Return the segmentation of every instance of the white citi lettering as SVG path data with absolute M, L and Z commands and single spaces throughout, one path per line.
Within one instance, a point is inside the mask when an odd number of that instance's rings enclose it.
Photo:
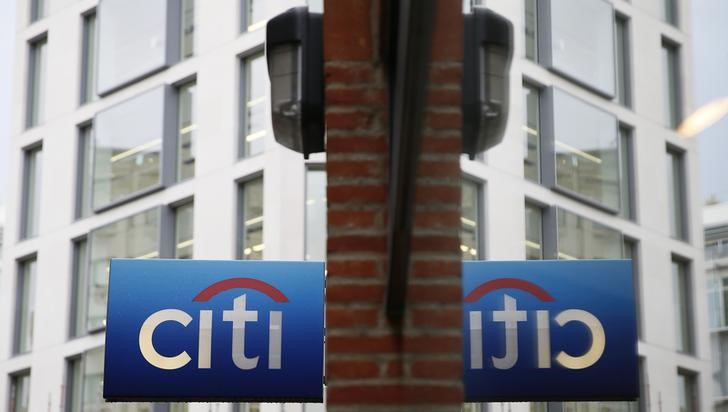
M 169 357 L 159 354 L 154 347 L 153 342 L 153 334 L 156 328 L 162 323 L 168 321 L 174 321 L 181 324 L 185 327 L 191 322 L 192 318 L 186 312 L 175 309 L 165 309 L 157 312 L 148 317 L 142 325 L 139 335 L 139 348 L 144 358 L 152 365 L 158 368 L 168 370 L 178 369 L 190 362 L 191 358 L 185 351 L 175 356 Z

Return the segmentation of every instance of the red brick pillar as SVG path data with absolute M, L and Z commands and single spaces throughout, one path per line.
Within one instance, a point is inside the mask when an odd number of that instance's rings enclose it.
M 324 53 L 326 77 L 327 167 L 328 178 L 327 335 L 327 398 L 329 410 L 460 410 L 463 401 L 461 316 L 460 191 L 460 88 L 462 49 L 462 0 L 437 0 L 429 90 L 422 151 L 418 169 L 414 229 L 406 313 L 402 326 L 391 325 L 385 313 L 385 292 L 387 285 L 387 258 L 388 128 L 387 84 L 379 53 L 380 0 L 325 0 L 324 17 Z

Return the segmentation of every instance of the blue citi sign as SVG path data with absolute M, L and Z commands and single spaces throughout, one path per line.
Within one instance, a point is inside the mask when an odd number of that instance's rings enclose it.
M 323 401 L 324 267 L 322 262 L 147 260 L 113 259 L 110 271 L 104 377 L 104 398 L 111 401 L 138 400 L 304 401 L 319 402 Z
M 637 347 L 634 294 L 631 260 L 585 260 L 573 261 L 465 262 L 463 268 L 464 379 L 466 401 L 583 400 L 632 400 L 638 397 Z

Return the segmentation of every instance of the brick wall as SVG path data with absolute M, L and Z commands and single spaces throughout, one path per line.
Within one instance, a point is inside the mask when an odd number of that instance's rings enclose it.
M 387 285 L 387 174 L 388 156 L 387 83 L 378 52 L 380 0 L 326 0 L 324 19 L 324 42 L 325 46 L 328 198 L 327 317 L 327 399 L 329 410 L 460 410 L 462 404 L 461 299 L 459 234 L 460 222 L 460 79 L 462 44 L 461 0 L 436 0 L 437 4 L 424 139 L 417 180 L 415 220 L 406 316 L 401 328 L 389 323 L 385 313 L 385 292 Z

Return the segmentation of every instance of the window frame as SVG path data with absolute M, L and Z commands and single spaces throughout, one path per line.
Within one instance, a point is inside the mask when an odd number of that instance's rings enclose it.
M 26 326 L 30 328 L 30 339 L 27 349 L 21 348 L 21 324 L 24 310 L 23 307 L 28 307 L 30 303 L 23 300 L 23 289 L 28 288 L 28 301 L 34 301 L 34 298 L 37 280 L 37 274 L 38 256 L 35 252 L 19 258 L 15 262 L 15 281 L 13 327 L 11 346 L 11 355 L 16 356 L 32 353 L 33 347 L 33 332 L 35 321 L 31 320 Z M 28 275 L 33 276 L 30 280 L 29 284 L 26 284 L 27 280 L 22 278 L 26 276 L 25 272 L 32 261 L 36 266 L 35 272 Z
M 245 190 L 246 185 L 259 179 L 261 180 L 262 192 L 262 215 L 263 219 L 262 228 L 262 239 L 265 244 L 265 222 L 266 218 L 265 197 L 265 176 L 263 171 L 259 171 L 236 181 L 237 198 L 236 217 L 236 241 L 234 242 L 235 248 L 234 255 L 237 260 L 257 260 L 255 259 L 246 259 L 243 252 L 246 246 L 245 239 L 246 233 L 245 222 L 246 218 L 245 207 L 246 203 Z M 265 259 L 265 249 L 263 249 L 261 255 L 261 259 Z
M 627 220 L 634 222 L 638 222 L 638 203 L 636 198 L 638 193 L 637 186 L 636 172 L 637 168 L 635 163 L 637 158 L 635 155 L 635 129 L 630 125 L 618 121 L 618 130 L 617 135 L 619 140 L 618 150 L 619 154 L 620 200 L 620 208 L 618 215 Z M 623 209 L 626 205 L 626 210 Z
M 97 66 L 97 39 L 98 26 L 97 11 L 95 7 L 81 14 L 81 59 L 80 61 L 81 71 L 79 95 L 79 107 L 88 104 L 98 99 L 96 92 Z
M 631 19 L 626 15 L 615 10 L 614 14 L 615 56 L 615 102 L 629 109 L 633 109 L 632 67 L 631 34 Z M 620 27 L 622 32 L 621 42 L 620 40 Z M 620 69 L 623 73 L 623 76 L 619 76 Z M 620 85 L 620 78 L 622 81 L 623 89 Z M 624 99 L 619 99 L 621 95 Z
M 195 53 L 196 37 L 196 6 L 196 0 L 180 0 L 180 10 L 179 14 L 180 18 L 179 25 L 179 62 L 193 57 L 197 54 Z M 187 19 L 185 13 L 187 4 L 191 4 L 192 15 L 191 24 L 192 32 L 189 38 L 190 52 L 189 54 L 185 54 L 185 46 L 189 44 L 185 40 L 185 23 Z
M 89 333 L 86 323 L 86 316 L 88 295 L 87 291 L 89 279 L 90 263 L 90 243 L 88 235 L 84 235 L 71 240 L 71 263 L 70 302 L 70 313 L 68 325 L 68 338 L 73 339 L 88 335 Z M 80 259 L 83 255 L 84 259 Z
M 671 198 L 668 198 L 668 214 L 670 232 L 669 236 L 673 239 L 689 243 L 691 239 L 690 232 L 690 211 L 687 196 L 689 192 L 687 185 L 687 179 L 686 151 L 683 149 L 668 143 L 665 151 L 668 162 L 673 163 L 667 165 L 674 174 L 667 176 L 667 191 L 668 197 L 672 194 Z M 674 180 L 675 166 L 679 168 L 676 172 L 677 181 Z M 676 197 L 678 201 L 677 205 L 674 201 Z M 675 231 L 673 234 L 673 224 Z M 678 193 L 673 192 L 677 189 Z
M 193 196 L 188 197 L 172 203 L 167 206 L 167 211 L 162 214 L 169 214 L 171 218 L 171 224 L 167 230 L 163 227 L 160 229 L 164 232 L 169 232 L 171 235 L 170 250 L 164 252 L 160 252 L 160 256 L 167 256 L 174 259 L 194 259 L 194 230 L 195 200 Z M 178 255 L 178 241 L 177 236 L 179 233 L 179 226 L 178 224 L 179 210 L 184 207 L 192 207 L 192 239 L 192 256 L 189 258 L 180 258 Z M 164 236 L 161 240 L 164 243 Z M 164 217 L 162 221 L 164 227 Z
M 544 246 L 545 242 L 545 226 L 544 211 L 549 207 L 533 199 L 527 197 L 524 202 L 524 253 L 527 247 L 528 235 L 526 213 L 530 207 L 531 208 L 538 211 L 538 214 L 540 223 L 539 227 L 540 243 L 541 241 L 539 250 L 540 256 L 538 259 L 529 259 L 527 251 L 525 254 L 524 260 L 542 260 L 546 259 Z
M 677 367 L 678 384 L 680 375 L 685 378 L 685 382 L 690 386 L 685 389 L 690 389 L 692 393 L 692 399 L 686 399 L 687 403 L 692 404 L 692 411 L 695 412 L 700 411 L 701 401 L 700 392 L 699 373 L 695 371 L 681 367 Z M 680 389 L 678 386 L 678 392 Z
M 690 259 L 675 254 L 671 254 L 671 275 L 672 279 L 673 297 L 679 298 L 675 302 L 675 310 L 678 311 L 681 309 L 678 304 L 683 297 L 685 301 L 684 313 L 677 317 L 674 324 L 676 329 L 675 340 L 676 352 L 690 356 L 697 356 L 697 345 L 696 332 L 695 311 L 694 309 L 696 300 L 694 296 L 695 286 L 693 263 Z M 684 279 L 675 279 L 673 268 L 674 265 L 678 265 L 678 270 L 682 269 L 682 273 L 678 273 L 678 277 L 682 276 Z M 681 325 L 682 316 L 684 316 L 685 325 Z M 688 336 L 683 336 L 683 326 Z M 679 348 L 683 345 L 687 345 L 687 348 Z
M 663 121 L 665 127 L 673 130 L 677 128 L 683 118 L 684 112 L 683 106 L 684 100 L 682 76 L 681 51 L 681 43 L 664 36 L 661 39 L 661 45 L 662 75 L 670 78 L 663 78 L 663 85 L 667 86 L 662 92 L 666 94 L 663 97 Z
M 524 180 L 538 184 L 542 184 L 543 180 L 543 146 L 542 140 L 543 136 L 543 109 L 544 101 L 543 96 L 544 86 L 533 81 L 527 78 L 523 78 L 522 82 L 523 102 L 523 112 L 522 127 L 525 140 L 528 136 L 528 109 L 527 98 L 525 92 L 528 89 L 530 93 L 536 92 L 536 110 L 537 108 L 536 118 L 538 123 L 535 136 L 536 146 L 536 158 L 535 162 L 536 178 L 537 179 L 533 180 L 527 176 L 525 166 L 528 153 L 528 141 L 525 142 L 524 165 Z
M 19 228 L 19 241 L 35 238 L 39 235 L 40 221 L 40 198 L 42 195 L 42 168 L 43 141 L 40 140 L 27 146 L 22 149 L 23 163 L 22 170 L 21 193 L 20 223 Z M 33 178 L 33 189 L 31 192 L 31 174 Z M 40 168 L 38 158 L 39 154 L 41 156 L 40 161 Z
M 76 126 L 76 138 L 77 142 L 76 155 L 75 201 L 74 208 L 74 220 L 80 220 L 93 215 L 94 211 L 92 202 L 93 196 L 93 192 L 94 140 L 94 126 L 93 121 L 91 119 Z M 84 200 L 84 191 L 86 199 Z
M 310 227 L 309 222 L 308 204 L 306 203 L 310 192 L 310 187 L 308 178 L 310 172 L 323 172 L 324 176 L 326 179 L 324 183 L 324 196 L 326 196 L 326 187 L 328 183 L 328 176 L 325 163 L 307 163 L 305 167 L 304 206 L 304 231 L 303 252 L 304 260 L 308 260 L 309 247 L 308 236 Z M 328 205 L 324 203 L 324 218 L 326 222 L 328 212 Z M 324 225 L 324 232 L 325 240 L 328 236 L 328 230 L 327 225 Z M 324 260 L 326 260 L 326 242 L 324 242 Z
M 474 260 L 486 260 L 486 241 L 485 226 L 484 224 L 486 215 L 485 208 L 486 186 L 487 182 L 475 176 L 463 174 L 461 181 L 461 191 L 463 183 L 467 182 L 475 186 L 475 193 L 476 207 L 475 211 L 477 220 L 474 228 L 475 236 L 476 250 L 477 254 Z M 462 220 L 461 221 L 461 227 L 460 232 L 462 235 Z M 460 218 L 462 219 L 462 211 Z M 461 249 L 461 254 L 464 253 Z
M 30 395 L 31 373 L 31 368 L 25 368 L 11 373 L 8 375 L 9 379 L 8 395 L 8 404 L 10 412 L 15 412 L 18 410 L 15 402 L 16 400 L 16 388 L 18 379 L 21 379 L 27 377 L 28 381 L 28 404 L 29 406 L 32 399 Z
M 193 74 L 175 82 L 172 84 L 174 96 L 170 105 L 173 105 L 175 110 L 174 119 L 174 142 L 175 148 L 174 158 L 175 156 L 173 179 L 175 183 L 179 183 L 194 179 L 196 176 L 196 156 L 193 157 L 193 163 L 192 174 L 184 179 L 180 176 L 182 167 L 181 156 L 182 151 L 181 126 L 181 104 L 182 102 L 181 93 L 183 89 L 192 87 L 196 89 L 197 85 L 197 75 Z M 195 126 L 191 131 L 192 135 L 190 141 L 193 146 L 197 136 L 195 132 L 198 126 L 196 117 L 197 99 L 193 97 L 191 100 L 190 110 L 192 122 L 190 126 Z

